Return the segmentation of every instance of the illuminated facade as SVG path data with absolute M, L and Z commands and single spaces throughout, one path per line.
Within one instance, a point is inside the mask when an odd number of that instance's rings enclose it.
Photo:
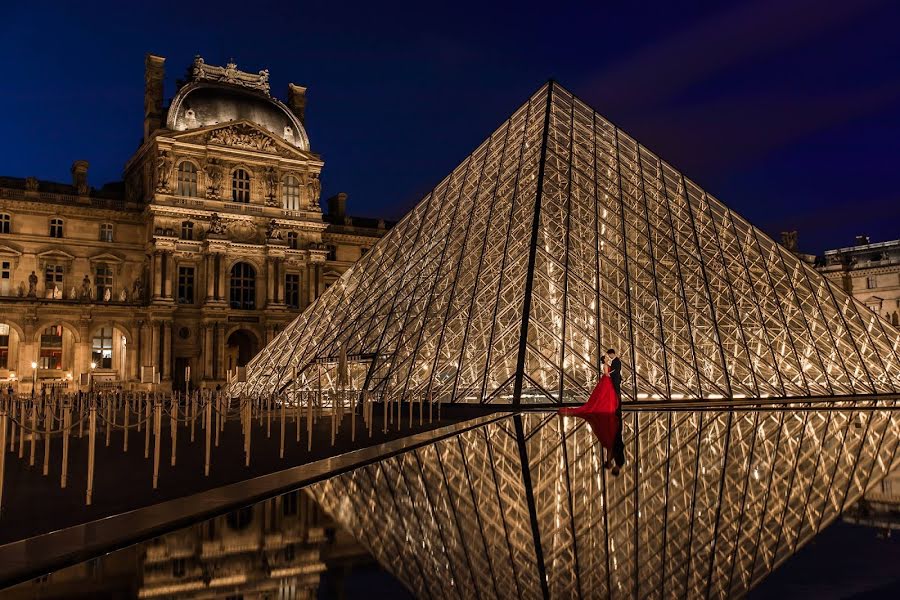
M 88 182 L 88 162 L 75 161 L 70 185 L 9 176 L 0 178 L 0 383 L 27 392 L 35 384 L 75 382 L 95 364 L 95 380 L 130 388 L 158 381 L 166 388 L 184 389 L 187 366 L 193 386 L 212 387 L 224 382 L 229 369 L 242 365 L 331 284 L 387 230 L 384 221 L 346 215 L 346 193 L 329 198 L 327 214 L 319 208 L 321 158 L 312 151 L 304 128 L 305 88 L 290 84 L 286 104 L 269 94 L 268 72 L 246 73 L 232 64 L 217 68 L 198 57 L 167 107 L 163 103 L 163 58 L 150 55 L 146 58 L 144 142 L 125 166 L 124 181 L 93 189 Z

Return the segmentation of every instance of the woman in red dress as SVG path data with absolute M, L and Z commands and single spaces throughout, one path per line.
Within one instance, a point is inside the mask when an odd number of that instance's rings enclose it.
M 575 416 L 585 419 L 605 450 L 607 459 L 602 466 L 606 469 L 613 468 L 613 450 L 618 424 L 617 410 L 619 401 L 609 374 L 609 367 L 605 356 L 603 360 L 601 377 L 586 403 L 578 407 L 567 407 L 559 409 L 559 414 L 563 416 Z M 618 475 L 619 468 L 615 467 L 613 471 L 613 475 Z

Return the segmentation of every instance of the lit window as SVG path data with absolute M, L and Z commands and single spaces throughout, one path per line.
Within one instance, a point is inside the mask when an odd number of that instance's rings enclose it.
M 63 220 L 58 218 L 50 219 L 50 224 L 49 233 L 50 237 L 55 238 L 62 238 L 64 230 L 63 229 Z
M 178 273 L 178 304 L 194 304 L 194 280 L 195 270 L 193 266 L 179 266 Z
M 112 357 L 113 353 L 112 344 L 112 337 L 113 331 L 111 327 L 103 327 L 97 331 L 93 339 L 92 346 L 92 362 L 97 364 L 97 368 L 104 369 L 112 369 Z
M 176 195 L 192 197 L 197 197 L 197 169 L 194 164 L 188 161 L 182 161 L 178 167 L 176 177 Z
M 287 210 L 300 210 L 300 180 L 291 174 L 284 179 L 282 187 L 282 196 L 283 208 Z
M 238 169 L 234 171 L 232 178 L 232 198 L 234 202 L 246 203 L 250 203 L 250 176 L 244 169 Z
M 181 239 L 186 240 L 193 240 L 193 232 L 194 224 L 189 221 L 184 221 L 181 225 Z
M 870 276 L 868 277 L 867 278 L 867 289 L 873 289 L 877 287 L 877 277 L 875 276 Z
M 95 269 L 95 299 L 99 301 L 103 299 L 107 290 L 112 291 L 113 279 L 112 269 L 108 265 L 100 264 Z
M 100 241 L 105 242 L 113 242 L 113 225 L 109 223 L 104 223 L 100 225 Z
M 54 289 L 55 287 L 60 290 L 64 290 L 64 267 L 61 265 L 47 265 L 45 269 L 45 289 L 49 291 Z
M 9 359 L 9 325 L 0 323 L 0 369 L 8 369 Z
M 63 344 L 62 333 L 62 328 L 59 324 L 45 329 L 42 334 L 40 340 L 39 368 L 44 369 L 62 369 L 62 348 Z
M 255 309 L 255 294 L 256 274 L 254 269 L 250 264 L 241 262 L 234 265 L 231 270 L 230 287 L 230 304 L 231 308 L 240 309 Z
M 298 232 L 289 232 L 287 235 L 288 244 L 289 248 L 294 250 L 298 249 Z
M 288 307 L 296 309 L 300 308 L 300 275 L 295 273 L 289 273 L 285 275 L 285 302 Z
M 0 234 L 9 234 L 11 229 L 11 218 L 9 214 L 0 214 Z

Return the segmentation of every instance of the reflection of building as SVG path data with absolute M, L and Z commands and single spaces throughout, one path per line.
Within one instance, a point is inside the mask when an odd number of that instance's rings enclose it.
M 157 539 L 144 545 L 143 575 L 139 598 L 225 598 L 240 594 L 250 597 L 291 598 L 315 598 L 320 574 L 326 569 L 320 558 L 320 548 L 326 541 L 320 510 L 306 494 L 294 492 L 245 508 Z
M 306 493 L 295 491 L 204 522 L 54 573 L 4 591 L 4 598 L 70 598 L 74 597 L 198 599 L 225 598 L 284 598 L 299 599 L 316 597 L 320 578 L 326 568 L 325 560 L 334 562 L 340 573 L 348 563 L 358 565 L 363 556 L 361 548 L 346 539 L 346 534 L 334 530 L 334 524 Z
M 868 307 L 895 325 L 900 325 L 900 240 L 876 243 L 870 243 L 868 236 L 858 236 L 854 246 L 826 251 L 818 269 L 827 277 L 839 282 L 844 289 Z M 844 516 L 846 521 L 868 525 L 887 531 L 900 528 L 900 471 L 896 470 L 866 493 L 865 497 Z
M 311 151 L 304 125 L 305 88 L 290 84 L 286 105 L 270 95 L 267 70 L 252 74 L 237 70 L 236 66 L 212 67 L 198 57 L 168 107 L 163 106 L 163 58 L 150 55 L 146 58 L 144 142 L 125 166 L 125 181 L 93 189 L 88 183 L 88 162 L 74 162 L 71 184 L 52 183 L 31 178 L 0 177 L 0 380 L 18 380 L 26 391 L 34 379 L 40 382 L 72 380 L 96 363 L 96 377 L 131 384 L 152 381 L 151 366 L 155 367 L 164 385 L 184 386 L 185 366 L 194 385 L 214 386 L 224 380 L 229 369 L 243 364 L 384 234 L 385 222 L 346 216 L 346 194 L 330 198 L 326 216 L 319 207 L 321 158 Z

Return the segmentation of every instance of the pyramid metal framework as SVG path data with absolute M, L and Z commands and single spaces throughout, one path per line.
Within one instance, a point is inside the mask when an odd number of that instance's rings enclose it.
M 617 478 L 602 468 L 601 447 L 583 420 L 536 413 L 508 416 L 444 440 L 318 483 L 310 488 L 316 500 L 419 598 L 729 598 L 742 596 L 839 515 L 892 468 L 899 466 L 900 411 L 894 401 L 853 400 L 767 409 L 641 411 L 626 413 L 624 434 L 630 461 Z
M 561 402 L 582 400 L 597 381 L 600 357 L 607 347 L 617 348 L 623 361 L 625 401 L 646 399 L 803 398 L 892 393 L 900 390 L 900 333 L 557 84 L 550 82 L 539 90 L 429 194 L 364 257 L 250 362 L 245 391 L 259 393 L 290 390 L 295 374 L 301 387 L 337 387 L 337 357 L 344 352 L 352 358 L 350 387 L 406 397 L 418 394 L 445 402 Z

